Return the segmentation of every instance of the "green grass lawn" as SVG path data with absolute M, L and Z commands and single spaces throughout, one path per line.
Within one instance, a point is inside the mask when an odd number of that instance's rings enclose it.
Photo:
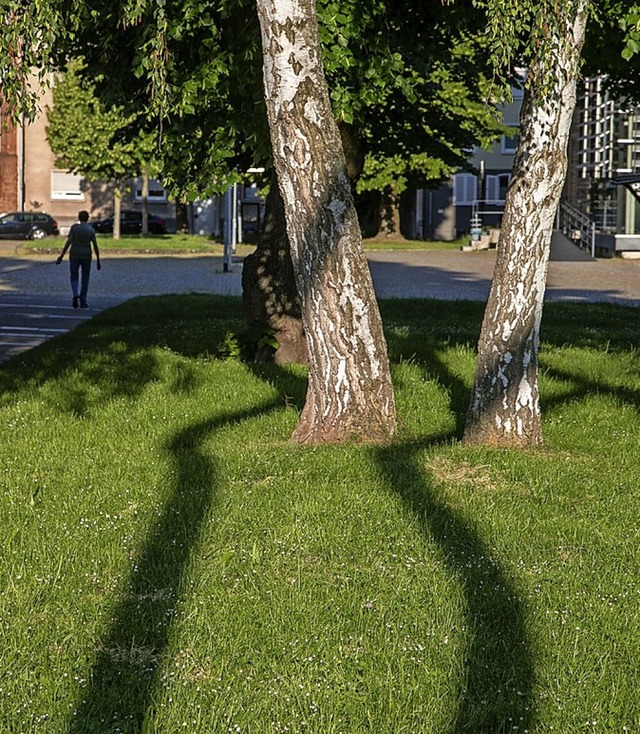
M 206 253 L 216 255 L 223 255 L 223 244 L 213 239 L 197 235 L 183 234 L 172 234 L 170 235 L 124 236 L 115 241 L 111 235 L 98 235 L 97 239 L 100 251 L 129 253 L 133 252 L 152 253 L 170 253 L 199 254 Z M 42 240 L 24 241 L 19 244 L 20 251 L 27 253 L 58 253 L 64 245 L 66 237 L 48 237 Z M 255 245 L 250 243 L 237 244 L 237 255 L 243 256 L 255 250 Z
M 363 243 L 365 251 L 402 251 L 425 250 L 459 250 L 462 245 L 469 244 L 470 239 L 469 236 L 464 236 L 452 241 L 431 240 L 389 239 L 365 239 Z
M 207 253 L 217 255 L 223 255 L 223 246 L 221 242 L 197 235 L 183 234 L 170 234 L 172 235 L 124 236 L 118 240 L 114 240 L 111 235 L 98 235 L 99 249 L 111 252 L 117 251 L 126 252 L 193 253 Z M 464 237 L 451 242 L 418 240 L 368 239 L 363 242 L 366 251 L 394 250 L 398 251 L 417 250 L 458 250 L 462 244 L 467 244 L 469 237 Z M 20 242 L 21 251 L 29 253 L 48 253 L 59 252 L 63 247 L 66 237 L 50 237 L 43 240 Z M 239 243 L 236 248 L 236 254 L 241 257 L 255 250 L 255 242 Z
M 640 461 L 640 357 L 637 350 L 640 310 L 611 306 L 549 304 L 545 309 L 541 363 L 545 448 L 531 452 L 466 448 L 458 444 L 470 386 L 482 305 L 468 302 L 394 301 L 382 302 L 401 422 L 399 438 L 388 446 L 297 447 L 289 441 L 305 392 L 304 369 L 243 364 L 235 356 L 242 304 L 236 299 L 197 295 L 138 299 L 94 318 L 79 328 L 0 366 L 0 454 L 2 547 L 0 551 L 0 732 L 63 734 L 182 732 L 438 734 L 640 732 Z

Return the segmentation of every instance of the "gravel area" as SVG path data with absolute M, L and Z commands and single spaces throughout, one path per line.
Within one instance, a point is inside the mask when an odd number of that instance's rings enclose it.
M 92 271 L 90 294 L 91 305 L 119 302 L 140 295 L 198 292 L 240 295 L 242 263 L 235 263 L 229 273 L 223 272 L 221 257 L 206 255 L 112 255 L 107 252 L 103 255 L 102 272 Z M 464 252 L 455 251 L 375 251 L 368 255 L 376 292 L 382 299 L 395 297 L 484 300 L 487 296 L 495 262 L 495 251 Z M 640 261 L 617 258 L 593 260 L 585 253 L 561 237 L 554 237 L 546 292 L 548 300 L 605 301 L 640 305 Z M 0 297 L 9 293 L 23 297 L 69 298 L 68 260 L 58 266 L 51 255 L 16 255 L 15 244 L 0 243 Z

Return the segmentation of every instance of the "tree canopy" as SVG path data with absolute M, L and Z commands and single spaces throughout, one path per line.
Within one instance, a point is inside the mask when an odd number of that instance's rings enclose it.
M 56 0 L 58 39 L 40 61 L 61 65 L 71 54 L 86 57 L 88 75 L 102 75 L 97 94 L 139 113 L 142 109 L 160 130 L 167 183 L 183 191 L 200 192 L 222 187 L 230 170 L 268 163 L 270 154 L 261 84 L 261 50 L 254 0 L 226 0 L 215 6 L 198 0 L 168 0 L 162 3 L 96 0 L 90 7 L 75 0 L 68 5 Z M 379 188 L 393 180 L 399 187 L 441 179 L 466 160 L 466 150 L 496 135 L 500 124 L 489 100 L 490 89 L 480 15 L 468 12 L 467 3 L 447 6 L 439 2 L 377 0 L 373 2 L 320 0 L 318 10 L 324 63 L 335 119 L 353 128 L 368 162 L 360 188 Z
M 70 62 L 63 73 L 57 74 L 57 81 L 53 89 L 53 107 L 47 111 L 47 138 L 59 166 L 81 174 L 91 180 L 121 180 L 139 175 L 142 167 L 148 163 L 153 154 L 153 140 L 151 135 L 139 126 L 140 115 L 125 112 L 123 106 L 107 106 L 95 96 L 95 86 L 82 75 L 84 64 L 77 59 Z

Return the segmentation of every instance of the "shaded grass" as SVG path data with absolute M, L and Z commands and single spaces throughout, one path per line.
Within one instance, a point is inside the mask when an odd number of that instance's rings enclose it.
M 638 702 L 640 470 L 638 464 L 640 373 L 637 344 L 640 311 L 612 306 L 548 305 L 545 312 L 541 368 L 547 446 L 536 452 L 489 451 L 457 444 L 471 380 L 482 306 L 466 302 L 390 301 L 382 302 L 402 426 L 398 440 L 388 446 L 295 447 L 288 440 L 304 397 L 305 381 L 302 369 L 244 365 L 236 357 L 241 314 L 240 300 L 205 295 L 137 299 L 0 366 L 1 486 L 0 520 L 6 536 L 0 556 L 1 732 L 413 732 L 634 731 L 640 729 Z

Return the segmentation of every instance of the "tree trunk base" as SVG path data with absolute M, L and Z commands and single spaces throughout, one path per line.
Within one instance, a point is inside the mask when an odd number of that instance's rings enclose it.
M 350 443 L 379 445 L 388 443 L 394 438 L 395 430 L 391 428 L 388 422 L 385 426 L 377 422 L 374 425 L 374 416 L 362 416 L 361 420 L 357 422 L 351 421 L 347 426 L 342 422 L 337 422 L 332 425 L 322 421 L 307 418 L 303 415 L 300 419 L 291 438 L 292 443 L 311 445 Z
M 387 241 L 391 240 L 396 241 L 405 241 L 407 238 L 399 231 L 391 231 L 381 230 L 373 237 L 369 239 L 371 239 L 378 242 L 383 241 Z
M 462 441 L 463 445 L 468 446 L 481 446 L 491 448 L 520 449 L 534 449 L 543 446 L 543 439 L 540 429 L 535 429 L 529 433 L 525 433 L 520 435 L 515 433 L 511 434 L 485 428 L 471 426 L 465 429 Z
M 271 252 L 260 249 L 244 258 L 242 277 L 244 310 L 247 328 L 255 349 L 254 360 L 261 362 L 274 362 L 278 364 L 298 363 L 307 364 L 307 353 L 305 336 L 296 296 L 291 293 L 291 274 L 274 263 Z

